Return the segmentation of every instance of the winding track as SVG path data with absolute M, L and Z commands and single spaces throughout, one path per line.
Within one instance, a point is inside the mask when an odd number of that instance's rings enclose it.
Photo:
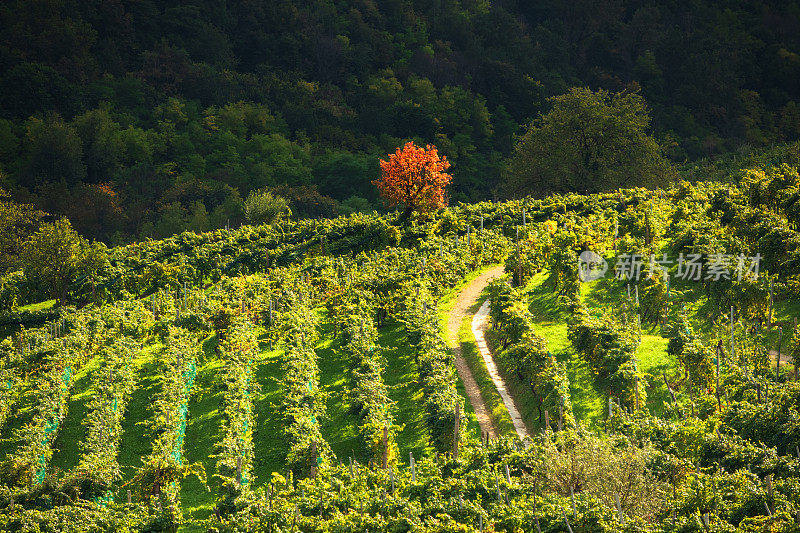
M 475 303 L 490 280 L 503 274 L 503 266 L 498 266 L 483 272 L 460 291 L 454 305 L 447 318 L 447 338 L 448 344 L 455 354 L 455 364 L 482 431 L 488 433 L 491 438 L 496 438 L 497 432 L 491 414 L 482 397 L 478 386 L 467 363 L 462 355 L 458 335 L 463 319 L 471 314 L 469 310 Z M 517 422 L 512 413 L 512 418 L 516 427 Z M 495 380 L 496 371 L 491 377 Z M 499 386 L 496 380 L 494 385 Z M 474 330 L 474 317 L 473 319 L 473 332 Z M 485 341 L 482 346 L 485 348 Z

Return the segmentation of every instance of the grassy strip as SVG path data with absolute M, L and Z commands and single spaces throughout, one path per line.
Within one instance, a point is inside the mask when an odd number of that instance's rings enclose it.
M 415 361 L 413 352 L 408 345 L 402 324 L 392 320 L 387 322 L 379 331 L 378 342 L 382 349 L 386 364 L 383 376 L 389 391 L 389 396 L 397 405 L 397 419 L 404 427 L 397 433 L 396 440 L 399 451 L 401 464 L 409 461 L 409 452 L 413 452 L 415 458 L 434 453 L 435 449 L 430 443 L 430 433 L 425 422 L 424 395 L 418 380 L 419 374 Z
M 76 466 L 81 455 L 79 444 L 83 438 L 86 430 L 82 423 L 89 411 L 88 406 L 95 392 L 95 384 L 92 379 L 92 375 L 100 366 L 100 358 L 95 358 L 85 365 L 75 376 L 74 382 L 67 409 L 67 414 L 61 423 L 61 427 L 53 444 L 53 456 L 49 465 L 56 471 L 67 471 Z
M 568 311 L 561 305 L 556 294 L 543 284 L 550 273 L 542 272 L 532 277 L 526 288 L 529 295 L 529 310 L 534 316 L 534 331 L 547 340 L 547 348 L 557 360 L 567 363 L 567 375 L 570 382 L 570 390 L 573 412 L 577 420 L 591 426 L 603 419 L 605 400 L 595 386 L 592 370 L 584 360 L 575 353 L 567 334 Z
M 158 343 L 147 347 L 140 354 L 131 364 L 137 367 L 137 385 L 127 405 L 125 414 L 122 424 L 122 437 L 120 442 L 118 460 L 123 476 L 123 484 L 133 478 L 138 468 L 142 466 L 142 460 L 152 449 L 152 441 L 150 433 L 146 428 L 145 423 L 155 415 L 151 399 L 160 392 L 161 386 L 158 378 L 159 366 L 157 360 L 163 350 L 163 344 Z M 121 499 L 127 491 L 121 487 L 117 496 L 117 501 L 126 501 Z
M 188 517 L 200 519 L 209 517 L 214 507 L 214 496 L 219 485 L 218 480 L 212 475 L 215 471 L 214 455 L 217 451 L 217 445 L 222 439 L 222 421 L 221 410 L 224 390 L 220 383 L 224 368 L 224 361 L 217 358 L 214 350 L 217 344 L 217 335 L 211 335 L 202 343 L 202 354 L 194 386 L 194 393 L 189 403 L 189 417 L 185 434 L 186 443 L 191 445 L 184 447 L 184 456 L 188 464 L 199 462 L 206 472 L 210 491 L 194 476 L 186 477 L 181 484 L 181 497 L 184 511 Z
M 333 324 L 324 320 L 320 315 L 320 340 L 316 346 L 316 350 L 320 372 L 320 387 L 328 395 L 326 401 L 326 416 L 321 425 L 321 431 L 336 456 L 341 460 L 346 460 L 351 455 L 356 454 L 355 458 L 363 463 L 366 457 L 357 455 L 355 451 L 363 448 L 359 439 L 357 416 L 350 410 L 349 391 L 351 380 L 350 371 L 351 359 L 341 346 L 339 338 L 333 340 Z M 322 309 L 316 311 L 322 314 Z

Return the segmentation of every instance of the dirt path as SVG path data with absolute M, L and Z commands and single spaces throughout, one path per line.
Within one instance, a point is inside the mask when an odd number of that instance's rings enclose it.
M 464 384 L 466 392 L 482 431 L 488 433 L 493 439 L 497 434 L 490 413 L 481 396 L 479 388 L 468 365 L 462 356 L 458 336 L 458 332 L 464 318 L 470 315 L 469 309 L 475 304 L 484 288 L 490 280 L 503 274 L 503 267 L 499 266 L 484 272 L 463 288 L 456 298 L 455 303 L 447 318 L 447 341 L 455 355 L 455 363 L 459 376 Z
M 518 436 L 522 440 L 529 436 L 528 432 L 511 394 L 508 390 L 505 383 L 496 366 L 493 356 L 486 343 L 484 334 L 489 325 L 490 300 L 486 299 L 478 311 L 474 316 L 472 322 L 472 330 L 477 345 L 490 376 L 502 399 L 511 419 Z

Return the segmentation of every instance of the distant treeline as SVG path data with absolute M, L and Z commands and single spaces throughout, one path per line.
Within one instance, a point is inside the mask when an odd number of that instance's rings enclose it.
M 650 111 L 653 133 L 671 160 L 681 162 L 800 138 L 800 3 L 796 1 L 660 2 L 575 0 L 546 2 L 316 0 L 303 2 L 280 0 L 246 2 L 138 0 L 128 1 L 22 0 L 0 5 L 0 164 L 3 177 L 0 187 L 54 215 L 65 214 L 84 235 L 110 242 L 239 224 L 243 216 L 243 200 L 253 190 L 270 187 L 289 200 L 295 216 L 316 216 L 370 209 L 379 205 L 372 181 L 378 177 L 378 159 L 409 139 L 436 145 L 453 164 L 452 200 L 480 200 L 494 196 L 518 134 L 552 103 L 547 99 L 577 85 L 618 92 L 638 85 Z

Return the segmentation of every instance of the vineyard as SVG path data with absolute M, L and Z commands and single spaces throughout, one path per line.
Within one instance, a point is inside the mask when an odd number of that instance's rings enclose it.
M 44 306 L 21 299 L 23 280 L 13 274 L 2 280 L 0 367 L 0 531 L 269 531 L 583 532 L 800 531 L 800 385 L 795 361 L 800 355 L 800 180 L 797 168 L 783 165 L 737 172 L 733 182 L 684 183 L 667 190 L 627 189 L 612 193 L 458 205 L 398 222 L 398 215 L 356 214 L 335 219 L 287 221 L 139 243 L 110 250 L 110 266 L 94 278 L 73 280 L 66 305 Z M 521 441 L 469 335 L 459 335 L 460 350 L 477 382 L 478 398 L 464 388 L 445 329 L 446 302 L 480 272 L 501 264 L 505 273 L 487 284 L 472 310 L 490 302 L 487 342 L 530 436 Z M 588 280 L 584 256 L 608 267 L 603 276 Z M 490 408 L 491 433 L 476 418 L 475 400 Z

